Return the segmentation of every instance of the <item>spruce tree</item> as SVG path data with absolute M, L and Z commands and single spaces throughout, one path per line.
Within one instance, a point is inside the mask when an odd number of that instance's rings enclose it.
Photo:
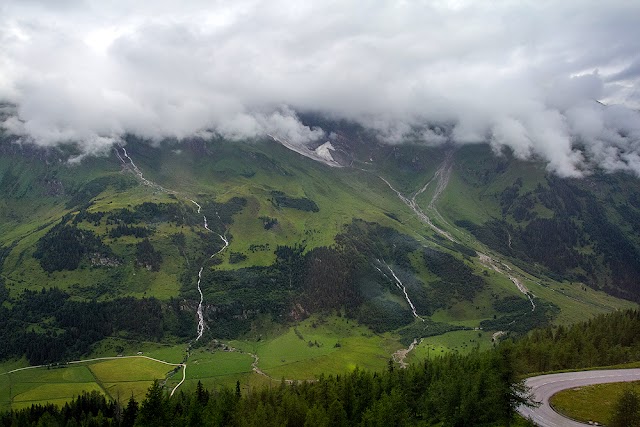
M 146 395 L 146 397 L 141 406 L 139 412 L 135 425 L 138 426 L 150 427 L 155 426 L 163 426 L 168 424 L 167 410 L 168 406 L 165 399 L 163 389 L 158 380 L 154 380 Z
M 640 426 L 640 396 L 630 388 L 626 388 L 617 401 L 615 405 L 614 414 L 609 425 L 612 427 L 619 427 Z

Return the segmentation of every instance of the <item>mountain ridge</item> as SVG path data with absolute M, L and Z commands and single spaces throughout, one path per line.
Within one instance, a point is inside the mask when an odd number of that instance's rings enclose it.
M 28 169 L 19 166 L 29 161 L 5 141 L 2 183 L 7 206 L 29 205 L 37 220 L 25 221 L 14 212 L 4 217 L 5 230 L 12 228 L 3 239 L 2 274 L 12 300 L 20 299 L 22 289 L 40 289 L 44 283 L 59 287 L 75 298 L 104 301 L 126 297 L 158 297 L 162 301 L 198 301 L 195 284 L 199 266 L 207 265 L 202 273 L 204 314 L 208 338 L 235 338 L 247 333 L 259 316 L 266 314 L 287 323 L 316 312 L 341 312 L 378 332 L 393 331 L 405 344 L 428 333 L 428 327 L 441 332 L 463 327 L 523 333 L 530 328 L 627 306 L 581 284 L 554 281 L 547 264 L 524 265 L 522 259 L 486 238 L 487 220 L 498 212 L 512 241 L 506 246 L 520 247 L 522 238 L 515 230 L 511 204 L 502 216 L 502 199 L 491 196 L 455 197 L 456 190 L 473 195 L 474 188 L 488 188 L 507 175 L 516 176 L 522 163 L 508 157 L 498 158 L 491 170 L 492 152 L 468 146 L 456 149 L 373 144 L 351 151 L 350 167 L 332 169 L 266 140 L 247 144 L 194 139 L 182 145 L 149 146 L 134 137 L 117 157 L 89 158 L 72 167 L 58 161 Z M 115 254 L 82 248 L 75 268 L 39 272 L 35 246 L 57 227 L 70 236 L 71 248 L 96 236 Z M 223 231 L 229 240 L 228 250 L 203 264 L 207 256 L 219 250 Z M 553 178 L 527 173 L 518 188 Z M 334 150 L 345 158 L 351 140 L 343 133 L 342 140 Z M 196 200 L 201 205 L 214 233 L 206 234 Z M 459 206 L 484 200 L 484 213 Z M 183 315 L 177 330 L 186 331 L 196 326 Z M 327 274 L 324 265 L 337 269 L 336 275 Z M 343 295 L 321 303 L 326 295 Z M 525 167 L 537 172 L 535 164 L 524 163 Z M 430 316 L 426 326 L 416 319 Z M 469 166 L 470 157 L 483 160 Z M 528 308 L 514 303 L 524 298 Z M 468 276 L 455 277 L 468 268 Z M 502 195 L 514 186 L 503 186 Z M 603 284 L 586 283 L 596 289 Z

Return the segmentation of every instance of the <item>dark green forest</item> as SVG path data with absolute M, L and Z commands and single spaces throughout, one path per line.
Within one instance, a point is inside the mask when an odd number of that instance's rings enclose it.
M 525 270 L 535 271 L 536 266 L 543 268 L 543 273 L 557 280 L 567 279 L 582 282 L 596 289 L 601 289 L 612 295 L 640 302 L 640 256 L 636 237 L 640 228 L 640 200 L 634 192 L 628 195 L 628 202 L 615 199 L 613 194 L 626 194 L 621 176 L 598 174 L 589 182 L 546 176 L 546 185 L 539 184 L 532 191 L 524 191 L 521 177 L 516 179 L 512 185 L 497 195 L 502 212 L 502 218 L 489 221 L 481 226 L 465 220 L 456 221 L 456 225 L 468 229 L 480 242 L 510 257 L 513 262 Z M 600 196 L 591 187 L 602 188 Z M 546 209 L 552 216 L 539 214 Z
M 114 256 L 110 248 L 94 233 L 88 230 L 83 230 L 71 225 L 67 224 L 69 218 L 65 217 L 62 221 L 51 229 L 44 237 L 39 240 L 33 256 L 38 259 L 43 269 L 48 272 L 67 270 L 75 270 L 79 266 L 81 261 L 86 258 L 91 254 L 98 254 L 99 256 L 112 257 Z
M 248 331 L 253 320 L 260 314 L 268 313 L 275 317 L 293 320 L 306 316 L 305 312 L 295 312 L 300 305 L 311 313 L 329 313 L 342 312 L 379 333 L 406 327 L 414 321 L 410 309 L 386 297 L 390 293 L 402 296 L 391 276 L 389 267 L 400 277 L 410 293 L 418 312 L 428 316 L 438 309 L 446 307 L 453 301 L 472 300 L 485 285 L 484 279 L 475 273 L 462 261 L 448 253 L 424 247 L 414 239 L 393 229 L 355 219 L 335 239 L 335 244 L 329 247 L 319 247 L 306 251 L 304 246 L 278 246 L 275 250 L 276 260 L 272 265 L 264 267 L 246 267 L 231 271 L 205 270 L 201 278 L 206 299 L 210 288 L 215 291 L 216 311 L 208 314 L 211 336 L 226 339 L 236 337 Z M 411 254 L 416 255 L 436 280 L 424 284 L 417 276 L 417 271 L 410 259 Z M 198 272 L 195 266 L 183 276 L 183 294 L 193 299 L 197 298 L 191 280 Z M 547 324 L 553 312 L 542 310 L 522 330 L 527 331 L 534 327 Z M 443 333 L 458 328 L 450 325 L 441 325 L 437 328 L 413 330 L 420 337 Z M 504 315 L 527 315 L 525 309 Z M 416 335 L 407 338 L 410 343 Z
M 193 316 L 179 307 L 179 299 L 163 303 L 153 298 L 136 299 L 131 297 L 116 299 L 104 302 L 73 300 L 68 293 L 55 288 L 38 291 L 23 291 L 21 297 L 13 300 L 11 305 L 1 304 L 8 296 L 6 289 L 0 282 L 0 324 L 4 325 L 0 330 L 0 340 L 4 343 L 0 348 L 0 359 L 25 356 L 31 365 L 35 365 L 58 362 L 74 359 L 91 351 L 92 345 L 109 336 L 119 334 L 130 338 L 158 340 L 171 336 L 187 340 L 195 327 Z M 39 325 L 39 330 L 33 330 L 32 325 Z
M 292 197 L 287 195 L 281 191 L 271 191 L 272 198 L 271 200 L 273 205 L 279 208 L 284 207 L 291 208 L 303 211 L 312 212 L 318 212 L 319 208 L 316 203 L 312 200 L 306 197 L 298 198 Z
M 636 361 L 640 361 L 640 312 L 634 310 L 616 312 L 604 315 L 600 315 L 586 322 L 576 324 L 569 326 L 550 327 L 535 329 L 525 336 L 513 343 L 514 362 L 519 372 L 524 373 L 541 372 L 564 369 L 579 369 L 597 366 L 604 366 L 613 365 Z

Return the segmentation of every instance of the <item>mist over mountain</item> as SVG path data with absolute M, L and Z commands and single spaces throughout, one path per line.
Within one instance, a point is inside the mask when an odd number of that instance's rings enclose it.
M 457 0 L 365 2 L 359 1 L 191 1 L 3 0 L 0 7 L 0 424 L 235 425 L 510 425 L 518 405 L 528 399 L 523 377 L 527 373 L 623 364 L 640 360 L 640 103 L 639 2 L 468 1 Z
M 0 4 L 0 100 L 16 107 L 0 125 L 6 130 L 45 147 L 75 141 L 82 155 L 105 153 L 127 133 L 155 140 L 215 134 L 231 139 L 244 139 L 273 134 L 294 144 L 305 144 L 327 138 L 332 130 L 305 126 L 296 113 L 314 111 L 335 119 L 349 119 L 375 131 L 380 140 L 393 144 L 409 140 L 419 144 L 490 142 L 496 153 L 508 146 L 519 159 L 541 158 L 549 170 L 563 177 L 585 176 L 596 166 L 609 171 L 625 170 L 640 174 L 640 127 L 637 110 L 640 100 L 636 88 L 640 74 L 638 50 L 640 5 L 634 2 L 531 2 L 527 3 L 446 1 L 425 3 L 405 2 L 364 5 L 360 2 L 308 2 L 294 7 L 288 2 L 181 3 L 169 1 L 132 5 L 128 2 L 51 2 L 9 0 Z

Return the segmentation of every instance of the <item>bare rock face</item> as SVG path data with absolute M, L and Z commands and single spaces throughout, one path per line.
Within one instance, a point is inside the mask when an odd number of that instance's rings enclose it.
M 42 182 L 42 187 L 44 195 L 49 196 L 57 197 L 65 195 L 65 190 L 64 186 L 62 182 L 56 178 L 45 178 Z
M 116 258 L 107 256 L 103 254 L 98 253 L 94 253 L 90 255 L 90 261 L 92 266 L 116 267 L 122 264 L 120 260 Z
M 3 133 L 0 127 L 0 155 L 18 155 L 26 158 L 40 161 L 47 164 L 55 164 L 63 162 L 63 157 L 61 153 L 57 148 L 51 147 L 44 147 L 38 146 L 25 138 Z
M 307 317 L 308 317 L 309 313 L 300 303 L 296 303 L 291 309 L 290 313 L 289 314 L 290 318 L 295 319 L 293 320 L 299 321 Z
M 210 154 L 205 140 L 201 138 L 195 137 L 185 138 L 182 142 L 183 149 L 184 148 L 192 151 L 200 156 L 205 156 Z

